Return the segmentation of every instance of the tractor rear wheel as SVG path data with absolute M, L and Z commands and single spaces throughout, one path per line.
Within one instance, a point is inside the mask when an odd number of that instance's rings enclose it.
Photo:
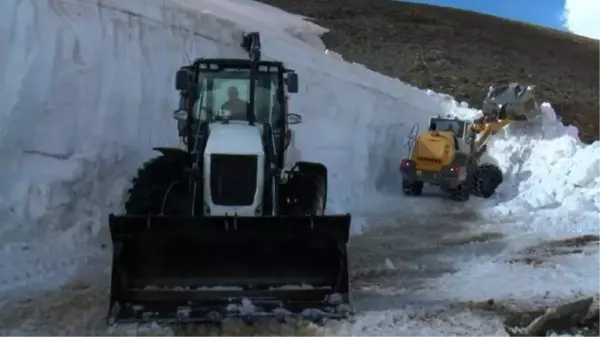
M 159 214 L 183 214 L 185 209 L 185 203 L 187 191 L 184 168 L 185 168 L 185 163 L 179 159 L 167 156 L 159 156 L 148 161 L 139 169 L 136 176 L 132 181 L 132 186 L 129 190 L 128 199 L 125 204 L 125 209 L 127 214 L 136 215 Z

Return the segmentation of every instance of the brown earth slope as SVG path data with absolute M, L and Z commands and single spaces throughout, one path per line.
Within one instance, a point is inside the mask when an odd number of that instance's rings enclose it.
M 287 11 L 304 15 L 331 31 L 323 37 L 328 48 L 342 54 L 346 60 L 361 63 L 374 70 L 398 78 L 421 88 L 430 88 L 438 92 L 449 94 L 476 107 L 480 107 L 480 103 L 490 83 L 512 81 L 536 85 L 538 100 L 551 102 L 565 123 L 578 126 L 582 140 L 588 142 L 599 139 L 599 41 L 544 28 L 472 12 L 441 7 L 386 0 L 257 0 L 275 6 Z

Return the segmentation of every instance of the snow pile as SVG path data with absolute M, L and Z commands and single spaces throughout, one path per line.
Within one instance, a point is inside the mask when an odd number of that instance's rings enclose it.
M 486 215 L 486 223 L 482 223 L 481 229 L 505 232 L 509 239 L 503 252 L 493 259 L 476 255 L 465 258 L 458 272 L 446 275 L 433 282 L 431 286 L 436 289 L 422 296 L 432 298 L 444 298 L 456 300 L 516 299 L 548 304 L 558 300 L 576 296 L 597 294 L 600 274 L 600 258 L 594 245 L 564 246 L 562 252 L 536 253 L 541 245 L 565 239 L 581 238 L 582 234 L 598 235 L 600 228 L 599 219 L 600 207 L 600 142 L 587 145 L 580 142 L 576 127 L 562 125 L 549 103 L 541 106 L 542 114 L 540 124 L 525 124 L 513 123 L 490 140 L 486 160 L 494 162 L 502 169 L 505 178 L 496 195 L 487 200 L 479 200 L 476 204 Z M 478 117 L 480 112 L 457 107 L 453 112 L 457 116 L 468 118 Z M 522 257 L 524 251 L 526 258 L 541 264 L 535 268 L 523 261 L 514 262 L 515 258 Z
M 597 211 L 600 206 L 600 200 L 597 193 L 600 180 L 600 143 L 585 145 L 579 141 L 576 128 L 571 126 L 564 126 L 556 119 L 556 115 L 549 104 L 544 104 L 542 108 L 543 114 L 542 118 L 541 133 L 537 134 L 530 132 L 519 132 L 518 125 L 513 128 L 507 128 L 502 136 L 495 139 L 490 143 L 490 151 L 501 164 L 501 168 L 512 178 L 511 183 L 503 186 L 503 192 L 514 188 L 518 193 L 519 204 L 526 202 L 520 209 L 516 207 L 518 202 L 513 202 L 502 195 L 500 196 L 514 212 L 526 211 L 536 208 L 544 207 L 553 203 L 560 203 L 565 208 L 572 210 L 592 210 Z
M 504 174 L 505 180 L 499 187 L 496 195 L 484 204 L 503 216 L 528 216 L 534 213 L 538 213 L 537 217 L 521 223 L 525 226 L 524 230 L 540 230 L 549 234 L 599 233 L 598 217 L 600 210 L 600 143 L 596 142 L 590 145 L 583 144 L 578 137 L 577 129 L 572 126 L 564 126 L 558 119 L 549 103 L 541 104 L 542 115 L 539 125 L 514 123 L 489 140 L 486 160 L 491 161 L 498 165 Z M 477 117 L 481 112 L 458 108 L 453 113 L 459 116 L 469 118 Z

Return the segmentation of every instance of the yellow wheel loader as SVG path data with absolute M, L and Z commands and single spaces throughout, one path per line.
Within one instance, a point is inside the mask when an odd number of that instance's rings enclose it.
M 253 317 L 269 315 L 281 319 L 293 314 L 316 320 L 324 317 L 341 318 L 351 314 L 347 251 L 351 218 L 349 214 L 325 215 L 327 195 L 327 168 L 321 163 L 298 161 L 291 167 L 284 167 L 291 135 L 287 125 L 301 123 L 301 116 L 287 112 L 286 94 L 298 91 L 298 76 L 280 62 L 260 60 L 260 37 L 257 32 L 244 35 L 242 46 L 249 54 L 249 59 L 197 59 L 190 65 L 182 67 L 176 74 L 176 88 L 180 93 L 180 104 L 174 115 L 185 148 L 156 148 L 162 154 L 146 162 L 133 180 L 123 215 L 110 215 L 109 224 L 114 248 L 108 322 L 115 323 L 150 321 L 169 323 L 208 322 L 218 323 L 228 317 L 236 316 L 251 321 Z
M 514 121 L 525 122 L 536 121 L 542 113 L 535 99 L 533 86 L 523 86 L 517 83 L 490 88 L 483 102 L 483 117 L 473 121 L 462 120 L 455 118 L 438 116 L 430 118 L 427 132 L 418 135 L 418 129 L 412 129 L 415 134 L 411 138 L 408 157 L 401 160 L 400 169 L 402 176 L 402 187 L 405 195 L 420 195 L 425 183 L 439 186 L 450 195 L 451 199 L 458 201 L 467 201 L 471 195 L 488 198 L 494 194 L 496 189 L 503 181 L 502 171 L 494 164 L 480 163 L 481 157 L 485 151 L 490 137 Z

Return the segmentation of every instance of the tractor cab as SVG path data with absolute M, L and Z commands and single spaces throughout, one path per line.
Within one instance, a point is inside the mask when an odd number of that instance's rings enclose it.
M 298 89 L 297 75 L 292 71 L 285 68 L 281 62 L 261 61 L 254 63 L 246 60 L 228 59 L 199 59 L 192 65 L 191 69 L 182 69 L 180 74 L 182 84 L 177 87 L 187 99 L 176 113 L 180 114 L 180 120 L 187 120 L 187 111 L 191 111 L 191 117 L 196 120 L 214 121 L 224 118 L 241 121 L 256 122 L 263 124 L 279 125 L 287 119 L 286 103 L 287 93 L 296 93 Z M 295 115 L 292 119 L 297 119 Z

